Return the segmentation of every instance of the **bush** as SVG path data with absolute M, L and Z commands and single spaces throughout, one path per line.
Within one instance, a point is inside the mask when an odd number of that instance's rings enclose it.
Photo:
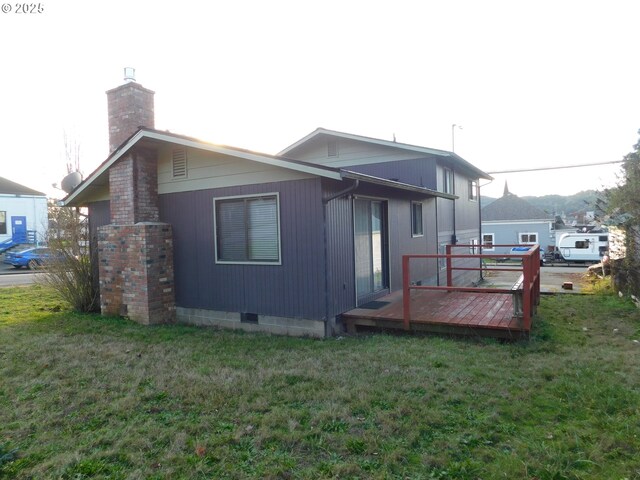
M 99 293 L 96 287 L 92 262 L 97 261 L 89 247 L 89 231 L 87 217 L 77 209 L 50 205 L 49 210 L 49 221 L 50 225 L 46 241 L 55 259 L 45 265 L 46 274 L 40 277 L 41 282 L 53 288 L 63 300 L 69 303 L 74 310 L 80 312 L 93 312 L 99 310 Z

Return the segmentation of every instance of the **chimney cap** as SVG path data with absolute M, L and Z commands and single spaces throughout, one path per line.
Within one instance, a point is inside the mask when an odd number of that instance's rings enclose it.
M 135 68 L 131 67 L 125 67 L 124 70 L 124 79 L 126 83 L 135 82 Z

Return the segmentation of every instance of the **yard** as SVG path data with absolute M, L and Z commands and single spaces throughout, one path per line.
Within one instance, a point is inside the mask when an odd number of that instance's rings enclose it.
M 632 304 L 612 295 L 563 295 L 543 297 L 529 342 L 507 343 L 490 340 L 380 334 L 324 340 L 295 339 L 180 326 L 144 327 L 122 319 L 73 314 L 44 287 L 0 288 L 0 478 L 127 479 L 267 478 L 556 479 L 640 479 L 640 313 Z

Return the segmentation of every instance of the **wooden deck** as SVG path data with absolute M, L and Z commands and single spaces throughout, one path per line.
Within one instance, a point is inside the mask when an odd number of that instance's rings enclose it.
M 411 313 L 409 327 L 410 331 L 417 331 L 461 335 L 471 335 L 513 339 L 528 337 L 528 332 L 523 327 L 522 317 L 514 317 L 512 295 L 502 293 L 478 292 L 453 292 L 426 290 L 411 291 Z M 385 304 L 376 309 L 368 308 L 356 308 L 341 315 L 349 332 L 356 332 L 359 327 L 371 327 L 385 329 L 403 329 L 403 309 L 402 290 L 376 300 Z

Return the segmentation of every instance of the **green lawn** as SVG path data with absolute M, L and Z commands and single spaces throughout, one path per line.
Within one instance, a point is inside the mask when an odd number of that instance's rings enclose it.
M 122 319 L 70 313 L 47 289 L 38 287 L 0 289 L 0 478 L 37 479 L 131 478 L 136 479 L 260 478 L 563 479 L 640 479 L 640 343 L 640 314 L 632 304 L 608 295 L 543 297 L 530 342 L 510 343 L 476 339 L 378 335 L 324 340 L 296 339 L 177 326 L 143 327 Z

